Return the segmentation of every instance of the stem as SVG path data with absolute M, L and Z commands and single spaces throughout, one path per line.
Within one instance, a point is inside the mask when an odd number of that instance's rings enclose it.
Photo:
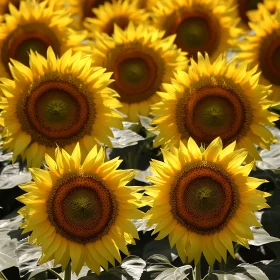
M 8 280 L 2 271 L 0 271 L 0 275 L 3 279 L 4 280 Z
M 65 270 L 64 279 L 65 280 L 71 280 L 71 262 L 70 260 Z
M 47 271 L 56 276 L 59 280 L 63 280 L 63 279 L 57 272 L 52 269 L 47 269 Z
M 195 267 L 195 280 L 201 280 L 201 265 L 200 260 Z

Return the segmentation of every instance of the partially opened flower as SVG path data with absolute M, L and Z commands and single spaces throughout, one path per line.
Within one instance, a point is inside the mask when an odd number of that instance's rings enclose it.
M 255 189 L 261 184 L 267 181 L 254 178 L 248 176 L 254 164 L 253 162 L 244 166 L 240 166 L 248 154 L 244 149 L 234 151 L 235 141 L 223 149 L 221 139 L 217 138 L 204 150 L 200 149 L 191 137 L 186 146 L 181 142 L 179 149 L 172 147 L 170 151 L 163 150 L 164 162 L 153 160 L 151 164 L 154 175 L 147 178 L 155 185 L 146 187 L 146 193 L 154 198 L 151 210 L 147 211 L 148 225 L 157 224 L 153 233 L 158 233 L 157 240 L 168 236 L 171 248 L 175 245 L 183 263 L 194 261 L 196 265 L 203 254 L 210 266 L 216 261 L 227 260 L 227 250 L 233 257 L 235 256 L 232 242 L 236 242 L 248 248 L 248 240 L 254 238 L 249 226 L 261 226 L 252 212 L 268 206 L 265 199 L 269 194 Z
M 208 52 L 210 59 L 214 59 L 222 52 L 226 51 L 235 41 L 241 35 L 241 30 L 235 26 L 239 23 L 236 7 L 232 5 L 230 1 L 208 0 L 173 0 L 171 1 L 158 1 L 156 6 L 154 7 L 152 16 L 155 26 L 166 31 L 166 35 L 177 34 L 175 42 L 179 48 L 180 48 L 196 59 L 197 55 L 197 52 Z
M 141 23 L 147 23 L 149 15 L 144 9 L 138 9 L 135 2 L 131 3 L 127 0 L 117 0 L 112 2 L 114 3 L 105 2 L 104 5 L 99 6 L 99 8 L 93 9 L 93 13 L 97 16 L 93 18 L 86 18 L 84 24 L 89 33 L 89 36 L 94 38 L 97 34 L 101 32 L 110 35 L 112 35 L 114 31 L 114 24 L 118 25 L 121 29 L 125 29 L 128 25 L 130 21 L 137 25 Z
M 85 32 L 76 33 L 70 29 L 68 27 L 72 21 L 70 14 L 66 14 L 64 10 L 55 10 L 53 5 L 46 6 L 51 3 L 47 0 L 40 3 L 33 1 L 21 1 L 19 9 L 11 4 L 9 5 L 10 13 L 4 16 L 4 20 L 0 25 L 0 76 L 10 77 L 11 75 L 8 64 L 11 58 L 19 61 L 28 66 L 29 58 L 29 54 L 30 50 L 36 51 L 45 56 L 48 46 L 52 47 L 56 55 L 61 56 L 69 47 L 79 45 L 80 43 L 86 36 Z
M 110 86 L 120 94 L 120 100 L 123 106 L 120 110 L 124 113 L 128 115 L 128 120 L 138 122 L 138 115 L 142 115 L 147 116 L 150 111 L 150 105 L 155 103 L 160 100 L 156 93 L 161 87 L 162 82 L 169 82 L 174 76 L 173 71 L 187 69 L 188 65 L 188 60 L 182 52 L 174 46 L 175 35 L 163 39 L 164 32 L 154 28 L 143 25 L 136 26 L 130 21 L 128 28 L 124 31 L 115 25 L 115 31 L 112 38 L 105 34 L 97 36 L 95 42 L 92 46 L 92 51 L 91 53 L 94 65 L 103 67 L 114 73 L 112 78 L 116 81 Z
M 42 255 L 40 264 L 54 259 L 55 265 L 61 264 L 64 271 L 71 258 L 72 264 L 72 271 L 78 275 L 84 263 L 92 270 L 99 274 L 101 265 L 107 271 L 109 262 L 114 265 L 116 260 L 121 263 L 120 249 L 124 254 L 128 254 L 126 243 L 135 243 L 134 238 L 139 238 L 136 228 L 130 219 L 141 219 L 143 213 L 137 207 L 143 205 L 139 201 L 142 195 L 137 192 L 139 187 L 126 187 L 127 183 L 137 174 L 131 170 L 116 170 L 122 161 L 117 158 L 110 161 L 104 162 L 105 152 L 102 147 L 98 150 L 96 146 L 89 152 L 83 162 L 79 145 L 77 144 L 72 154 L 68 154 L 65 150 L 57 148 L 53 158 L 46 154 L 47 171 L 36 168 L 30 169 L 34 182 L 30 182 L 20 186 L 26 193 L 17 199 L 26 205 L 19 212 L 25 219 L 22 225 L 23 233 L 32 231 L 28 241 L 42 246 Z
M 271 15 L 267 10 L 263 9 L 263 20 L 253 23 L 249 23 L 251 28 L 255 31 L 254 34 L 248 35 L 245 40 L 240 41 L 239 45 L 238 45 L 241 50 L 242 51 L 238 53 L 238 57 L 243 60 L 245 60 L 253 66 L 258 64 L 258 68 L 261 72 L 260 79 L 261 83 L 268 85 L 272 85 L 272 89 L 273 91 L 271 97 L 272 100 L 279 104 L 280 102 L 280 36 L 279 32 L 280 28 L 280 10 L 277 10 L 275 14 Z
M 73 55 L 70 48 L 60 59 L 56 58 L 53 51 L 50 47 L 47 52 L 47 59 L 37 53 L 30 52 L 30 69 L 19 62 L 13 60 L 10 69 L 15 81 L 3 78 L 0 87 L 4 95 L 0 107 L 3 111 L 1 118 L 4 124 L 7 134 L 2 147 L 9 151 L 13 151 L 13 162 L 20 155 L 27 160 L 27 166 L 41 167 L 45 152 L 53 156 L 57 144 L 72 153 L 76 142 L 80 143 L 83 156 L 91 149 L 93 144 L 100 143 L 111 144 L 108 136 L 113 136 L 110 127 L 122 127 L 121 117 L 114 109 L 121 105 L 116 98 L 116 92 L 107 87 L 112 81 L 110 79 L 111 73 L 106 73 L 104 68 L 92 68 L 90 56 L 84 56 L 79 52 Z
M 156 145 L 165 145 L 169 144 L 178 146 L 181 139 L 185 144 L 190 136 L 199 144 L 208 145 L 219 135 L 226 146 L 236 140 L 238 148 L 244 148 L 248 149 L 250 156 L 256 159 L 261 159 L 255 145 L 268 149 L 274 138 L 271 132 L 263 125 L 273 125 L 272 122 L 277 120 L 278 116 L 267 109 L 273 104 L 267 97 L 269 93 L 269 88 L 258 84 L 258 80 L 259 74 L 256 73 L 256 68 L 248 71 L 246 62 L 239 64 L 234 60 L 229 62 L 221 54 L 213 64 L 211 64 L 208 55 L 204 57 L 198 52 L 198 63 L 192 60 L 188 73 L 179 70 L 176 75 L 176 79 L 172 80 L 172 84 L 163 84 L 164 91 L 157 93 L 163 98 L 161 102 L 152 106 L 152 113 L 156 116 L 152 123 L 157 125 L 156 130 L 160 130 L 155 142 Z

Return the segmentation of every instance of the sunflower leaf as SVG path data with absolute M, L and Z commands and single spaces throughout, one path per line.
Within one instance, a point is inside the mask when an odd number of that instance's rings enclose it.
M 29 243 L 28 242 L 26 237 L 25 239 L 21 240 L 18 245 L 16 249 L 16 253 L 19 265 L 19 272 L 21 277 L 23 277 L 27 274 L 31 272 L 33 272 L 33 276 L 35 271 L 39 271 L 37 272 L 40 273 L 53 267 L 53 263 L 52 261 L 45 263 L 41 265 L 38 265 L 38 261 L 42 254 L 42 251 L 40 246 L 35 246 Z
M 212 272 L 212 273 L 205 278 L 205 279 L 210 280 L 269 280 L 269 279 L 263 271 L 257 267 L 251 264 L 242 264 L 238 266 L 237 267 L 237 268 L 229 272 L 217 271 Z
M 120 130 L 121 129 L 112 128 L 113 134 L 114 134 L 114 138 L 110 138 L 112 145 L 113 148 L 121 148 L 119 149 L 125 148 L 129 146 L 133 146 L 137 144 L 140 141 L 146 140 L 142 136 L 128 129 Z
M 269 280 L 279 280 L 280 278 L 280 260 L 265 260 L 257 263 L 254 263 L 254 265 L 258 267 L 268 276 Z
M 269 235 L 263 228 L 252 227 L 251 229 L 253 233 L 254 237 L 254 240 L 250 240 L 248 241 L 250 245 L 259 246 L 269 243 L 274 242 L 279 242 L 280 240 L 280 239 Z
M 16 164 L 5 166 L 0 175 L 0 190 L 3 189 L 10 189 L 16 187 L 17 185 L 31 181 L 32 178 L 30 172 L 25 169 L 21 170 L 20 169 L 19 163 L 14 163 Z
M 190 265 L 186 265 L 181 267 L 175 268 L 171 268 L 166 270 L 160 274 L 154 279 L 157 280 L 165 280 L 172 279 L 181 280 L 192 279 L 187 277 L 190 273 L 192 276 L 192 268 Z

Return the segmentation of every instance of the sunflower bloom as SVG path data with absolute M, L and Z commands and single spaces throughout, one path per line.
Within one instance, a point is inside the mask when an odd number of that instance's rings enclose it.
M 40 167 L 46 153 L 53 155 L 57 144 L 71 153 L 79 141 L 83 155 L 87 153 L 95 143 L 111 144 L 108 136 L 113 137 L 110 127 L 122 127 L 120 115 L 113 110 L 121 105 L 115 98 L 117 94 L 111 89 L 106 86 L 112 82 L 110 79 L 111 73 L 105 73 L 105 68 L 91 68 L 91 57 L 82 55 L 80 51 L 73 55 L 70 48 L 60 59 L 56 59 L 53 49 L 49 48 L 47 52 L 47 59 L 39 54 L 30 53 L 30 69 L 15 60 L 10 66 L 14 81 L 7 79 L 2 79 L 0 86 L 4 95 L 0 108 L 4 110 L 1 117 L 3 125 L 7 131 L 7 135 L 2 146 L 9 151 L 13 151 L 13 162 L 20 155 L 27 160 L 27 165 L 31 167 Z
M 248 17 L 251 22 L 257 22 L 261 20 L 263 20 L 263 13 L 268 13 L 266 12 L 267 10 L 270 14 L 275 14 L 276 10 L 279 10 L 280 8 L 280 2 L 277 0 L 264 0 L 263 3 L 258 3 L 258 9 L 248 11 L 247 14 Z M 264 11 L 265 9 L 266 11 Z
M 26 193 L 17 199 L 26 205 L 18 212 L 26 219 L 22 225 L 24 233 L 32 231 L 28 241 L 42 246 L 42 255 L 40 264 L 54 259 L 55 265 L 61 264 L 63 271 L 71 258 L 72 264 L 72 271 L 78 275 L 84 263 L 92 270 L 99 274 L 101 265 L 107 271 L 109 262 L 115 266 L 115 259 L 121 264 L 120 249 L 124 254 L 128 254 L 126 243 L 135 243 L 134 238 L 139 238 L 136 228 L 130 220 L 142 218 L 143 214 L 137 207 L 142 204 L 137 200 L 143 195 L 137 193 L 138 188 L 125 186 L 137 173 L 131 170 L 116 170 L 122 161 L 117 158 L 104 163 L 105 153 L 102 147 L 98 150 L 96 146 L 89 152 L 84 161 L 81 161 L 81 151 L 78 143 L 71 155 L 57 147 L 54 159 L 46 154 L 45 159 L 49 170 L 43 170 L 36 168 L 30 168 L 34 181 L 20 186 Z
M 164 32 L 154 28 L 143 25 L 136 26 L 130 21 L 128 28 L 124 31 L 115 25 L 115 31 L 112 38 L 105 34 L 97 36 L 95 42 L 92 46 L 92 51 L 91 53 L 94 65 L 103 67 L 113 72 L 113 79 L 116 81 L 110 86 L 120 94 L 120 100 L 123 106 L 120 110 L 128 116 L 128 120 L 138 122 L 138 115 L 148 116 L 150 110 L 149 105 L 158 102 L 159 98 L 156 93 L 160 88 L 163 82 L 170 82 L 171 78 L 174 78 L 173 72 L 177 70 L 183 70 L 188 68 L 188 61 L 185 54 L 174 46 L 175 35 L 163 39 Z
M 148 13 L 143 9 L 138 9 L 136 3 L 131 3 L 127 0 L 118 0 L 111 3 L 107 2 L 97 8 L 92 10 L 97 17 L 91 18 L 86 18 L 84 22 L 84 27 L 88 30 L 89 36 L 94 38 L 99 33 L 105 33 L 109 35 L 112 35 L 114 31 L 114 24 L 118 25 L 123 30 L 128 26 L 129 22 L 133 22 L 136 25 L 147 22 L 149 17 L 149 13 Z
M 0 25 L 0 76 L 11 77 L 10 69 L 8 65 L 11 58 L 19 61 L 27 66 L 29 61 L 29 55 L 30 49 L 36 51 L 45 56 L 48 46 L 52 47 L 56 55 L 61 56 L 66 50 L 72 46 L 77 46 L 86 36 L 86 32 L 75 32 L 67 27 L 72 23 L 71 15 L 64 12 L 64 10 L 54 10 L 54 5 L 50 5 L 53 2 L 45 1 L 38 3 L 35 1 L 22 1 L 18 10 L 13 4 L 9 4 L 10 14 L 4 14 L 4 21 Z
M 249 248 L 247 241 L 254 238 L 249 226 L 261 226 L 252 212 L 267 207 L 265 198 L 271 194 L 256 190 L 258 186 L 267 181 L 254 178 L 248 176 L 254 164 L 253 162 L 244 166 L 240 166 L 248 154 L 244 149 L 234 151 L 235 141 L 223 149 L 221 139 L 217 138 L 202 152 L 193 139 L 189 139 L 186 147 L 181 141 L 179 149 L 173 148 L 169 151 L 163 150 L 164 163 L 154 160 L 151 163 L 154 176 L 150 176 L 149 180 L 155 184 L 146 188 L 146 193 L 154 198 L 152 207 L 147 213 L 148 225 L 157 224 L 153 233 L 159 233 L 156 239 L 161 239 L 168 235 L 171 247 L 176 246 L 179 255 L 183 263 L 194 260 L 196 265 L 203 254 L 210 266 L 217 260 L 221 262 L 222 258 L 226 263 L 227 251 L 234 257 L 233 241 Z
M 198 52 L 207 52 L 211 58 L 215 59 L 220 53 L 226 51 L 235 41 L 241 35 L 241 30 L 236 27 L 239 21 L 237 13 L 236 7 L 232 5 L 230 1 L 208 0 L 176 0 L 171 1 L 158 1 L 156 6 L 154 7 L 152 16 L 154 21 L 155 26 L 166 31 L 166 35 L 177 34 L 175 42 L 179 48 L 186 52 L 192 57 L 196 58 Z
M 263 20 L 253 23 L 249 23 L 250 27 L 255 31 L 253 35 L 247 36 L 245 40 L 240 41 L 239 47 L 241 51 L 238 55 L 239 58 L 247 61 L 254 66 L 254 65 L 258 65 L 258 68 L 261 72 L 260 78 L 260 82 L 266 85 L 272 85 L 272 90 L 271 99 L 279 104 L 280 102 L 280 36 L 279 32 L 280 26 L 280 9 L 273 15 L 270 14 L 268 10 L 262 9 L 263 15 Z
M 224 144 L 227 145 L 236 140 L 238 148 L 244 148 L 248 149 L 250 156 L 256 159 L 261 159 L 257 150 L 254 144 L 268 150 L 274 138 L 271 132 L 263 125 L 273 125 L 272 122 L 278 119 L 277 115 L 267 110 L 273 103 L 266 98 L 269 93 L 268 88 L 258 84 L 258 75 L 255 68 L 247 72 L 247 64 L 244 62 L 238 65 L 236 61 L 227 62 L 223 55 L 220 55 L 215 62 L 211 65 L 208 55 L 204 57 L 198 52 L 198 63 L 192 59 L 188 74 L 180 70 L 176 75 L 176 79 L 172 80 L 172 84 L 163 84 L 164 92 L 157 93 L 161 96 L 162 101 L 152 107 L 152 113 L 156 116 L 152 123 L 157 125 L 156 130 L 159 130 L 159 134 L 155 140 L 155 145 L 165 145 L 170 144 L 178 147 L 180 140 L 186 143 L 189 137 L 192 137 L 198 145 L 209 145 L 216 137 L 220 136 Z
M 83 29 L 83 21 L 88 17 L 95 17 L 95 14 L 93 13 L 93 9 L 95 9 L 102 5 L 106 2 L 113 2 L 110 0 L 68 0 L 68 6 L 69 10 L 74 16 L 75 29 Z
M 252 0 L 254 1 L 248 0 L 234 0 L 233 3 L 234 6 L 237 6 L 238 14 L 241 19 L 241 22 L 240 22 L 243 29 L 248 29 L 248 23 L 249 19 L 248 17 L 249 13 L 253 11 L 258 9 L 258 4 L 263 2 L 263 0 Z

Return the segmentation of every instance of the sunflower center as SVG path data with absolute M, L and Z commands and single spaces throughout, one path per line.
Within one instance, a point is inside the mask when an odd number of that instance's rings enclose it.
M 91 175 L 77 173 L 73 173 L 65 176 L 57 182 L 48 199 L 47 208 L 49 219 L 56 229 L 59 232 L 65 237 L 75 242 L 84 244 L 102 238 L 108 231 L 115 220 L 117 215 L 117 203 L 112 193 L 102 183 L 99 179 Z
M 19 103 L 17 113 L 23 129 L 33 137 L 33 141 L 35 141 L 42 145 L 54 147 L 57 145 L 64 147 L 64 146 L 78 141 L 85 135 L 90 133 L 94 121 L 95 111 L 95 106 L 93 102 L 92 97 L 88 95 L 87 90 L 82 85 L 74 83 L 74 80 L 70 81 L 62 78 L 62 81 L 54 80 L 48 81 L 44 81 L 35 85 L 29 89 L 28 94 L 22 96 L 23 101 Z
M 246 124 L 245 121 L 245 112 L 244 105 L 235 93 L 230 90 L 217 87 L 205 87 L 197 90 L 189 96 L 185 103 L 184 116 L 184 126 L 186 131 L 188 131 L 189 135 L 194 138 L 197 143 L 209 143 L 219 136 L 223 139 L 223 143 L 227 143 L 236 139 L 242 132 Z
M 153 89 L 154 87 L 158 87 L 157 78 L 157 67 L 155 63 L 153 58 L 149 55 L 139 50 L 133 49 L 127 49 L 125 53 L 118 56 L 115 62 L 114 61 L 113 72 L 114 72 L 113 77 L 115 79 L 114 88 L 120 94 L 122 102 L 135 102 L 144 100 L 146 98 L 150 97 L 151 93 L 150 89 Z
M 128 25 L 129 24 L 129 20 L 128 16 L 120 16 L 112 19 L 106 26 L 103 31 L 104 32 L 111 36 L 113 35 L 114 31 L 114 24 L 118 25 L 120 28 L 124 30 Z
M 237 187 L 232 181 L 230 176 L 223 170 L 214 164 L 206 162 L 201 164 L 193 165 L 184 169 L 177 178 L 171 190 L 170 200 L 172 209 L 171 210 L 174 216 L 179 222 L 190 230 L 203 235 L 210 234 L 220 231 L 228 222 L 235 212 L 238 207 L 239 201 L 239 195 Z
M 260 61 L 260 67 L 265 78 L 269 80 L 272 84 L 280 85 L 280 42 L 279 35 L 276 35 L 272 34 L 271 39 L 264 42 L 262 48 L 259 59 Z
M 185 51 L 187 51 L 189 56 L 197 57 L 197 52 L 208 52 L 210 55 L 216 48 L 219 34 L 218 30 L 218 26 L 216 22 L 208 15 L 202 12 L 194 11 L 193 13 L 189 13 L 180 17 L 172 28 L 172 32 L 177 34 L 175 41 L 178 47 Z
M 248 23 L 249 20 L 247 16 L 247 12 L 250 10 L 254 10 L 258 9 L 258 3 L 262 3 L 264 1 L 262 0 L 238 0 L 238 7 L 239 15 L 244 22 L 247 23 Z
M 8 37 L 3 45 L 2 59 L 6 68 L 7 72 L 11 73 L 10 72 L 8 65 L 10 58 L 15 59 L 27 66 L 29 65 L 29 56 L 30 50 L 36 51 L 42 55 L 46 56 L 47 49 L 50 45 L 52 47 L 55 53 L 59 55 L 60 45 L 57 38 L 50 29 L 39 23 L 35 24 L 31 24 L 23 25 L 14 30 Z

